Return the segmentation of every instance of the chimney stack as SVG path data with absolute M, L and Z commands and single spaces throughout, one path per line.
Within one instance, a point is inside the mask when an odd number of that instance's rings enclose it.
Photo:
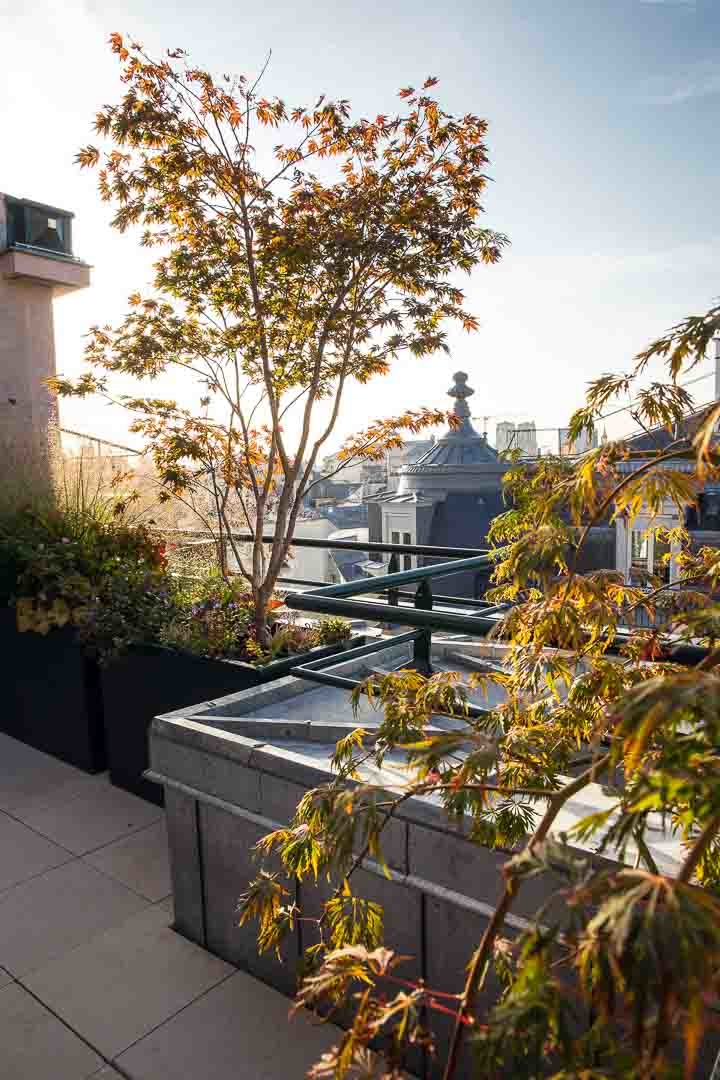
M 89 267 L 72 254 L 72 213 L 54 207 L 0 193 L 0 504 L 23 504 L 36 495 L 43 495 L 52 491 L 52 453 L 55 448 L 55 402 L 44 380 L 55 374 L 55 346 L 53 316 L 53 298 L 89 286 Z

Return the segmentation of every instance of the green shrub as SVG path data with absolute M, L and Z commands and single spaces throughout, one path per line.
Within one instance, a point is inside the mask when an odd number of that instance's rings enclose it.
M 86 512 L 57 509 L 22 511 L 0 522 L 0 580 L 3 601 L 16 608 L 18 630 L 46 634 L 54 627 L 75 626 L 79 639 L 103 660 L 137 640 L 155 640 L 171 606 L 170 584 L 165 566 L 164 546 L 146 526 L 123 523 L 119 518 L 106 520 Z
M 161 632 L 160 639 L 165 645 L 197 655 L 217 658 L 248 659 L 246 647 L 250 636 L 253 617 L 252 597 L 247 591 L 247 584 L 241 579 L 227 581 L 216 571 L 203 578 L 181 579 L 181 583 L 174 589 L 172 614 Z
M 348 619 L 338 616 L 328 616 L 323 618 L 315 629 L 316 644 L 325 646 L 338 644 L 350 638 L 352 633 L 351 623 Z
M 103 661 L 135 641 L 155 641 L 172 605 L 171 585 L 167 570 L 164 542 L 141 519 L 135 492 L 126 490 L 129 476 L 119 473 L 107 459 L 84 455 L 57 463 L 53 490 L 46 499 L 28 498 L 22 506 L 5 503 L 0 513 L 0 603 L 16 607 L 18 631 L 46 634 L 53 628 L 73 625 L 80 640 Z

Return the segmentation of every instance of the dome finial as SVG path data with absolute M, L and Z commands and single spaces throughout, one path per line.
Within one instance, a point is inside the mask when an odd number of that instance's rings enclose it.
M 454 374 L 454 384 L 448 392 L 449 396 L 456 399 L 453 409 L 454 415 L 466 421 L 471 415 L 467 400 L 475 391 L 467 385 L 467 373 L 460 371 Z

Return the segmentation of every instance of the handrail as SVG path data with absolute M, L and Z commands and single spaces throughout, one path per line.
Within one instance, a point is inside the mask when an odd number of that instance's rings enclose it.
M 295 668 L 291 669 L 291 674 L 297 674 L 301 669 L 303 673 L 319 670 L 324 666 L 339 666 L 363 657 L 373 655 L 382 650 L 409 643 L 417 639 L 418 633 L 417 629 L 408 632 L 368 643 L 336 654 L 331 659 L 329 664 L 326 657 L 298 664 Z
M 360 618 L 422 628 L 438 629 L 483 637 L 498 624 L 500 613 L 507 609 L 501 605 L 492 606 L 472 615 L 394 605 L 379 601 L 374 602 L 339 598 L 311 591 L 289 594 L 285 599 L 286 606 L 298 610 Z
M 487 553 L 473 557 L 450 562 L 415 568 L 385 575 L 375 578 L 355 579 L 349 582 L 325 586 L 313 591 L 311 595 L 319 597 L 340 597 L 391 590 L 407 584 L 437 577 L 448 576 L 464 571 L 477 569 L 491 564 L 491 559 Z
M 462 548 L 422 545 L 395 544 L 371 541 L 350 541 L 327 538 L 315 538 L 294 536 L 290 542 L 291 546 L 332 550 L 348 550 L 373 553 L 404 554 L 448 559 L 453 558 L 464 559 L 488 554 L 488 549 L 474 548 Z M 208 536 L 207 531 L 201 532 L 194 530 L 164 529 L 163 532 L 196 537 L 200 539 L 219 541 L 221 537 Z M 255 539 L 251 533 L 233 533 L 228 534 L 230 538 L 241 543 L 253 543 Z M 273 544 L 277 539 L 272 535 L 262 535 L 263 544 Z

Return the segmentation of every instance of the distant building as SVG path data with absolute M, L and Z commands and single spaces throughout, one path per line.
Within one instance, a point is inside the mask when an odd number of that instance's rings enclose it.
M 592 437 L 585 432 L 574 441 L 569 440 L 569 429 L 561 427 L 558 431 L 559 452 L 561 456 L 576 456 L 585 453 L 591 449 L 597 448 L 598 444 L 598 436 L 597 431 L 593 433 Z
M 387 450 L 385 457 L 385 488 L 392 490 L 398 490 L 402 469 L 407 465 L 416 463 L 420 459 L 435 445 L 435 439 L 433 435 L 426 439 L 406 440 L 402 446 Z
M 501 421 L 496 426 L 496 449 L 500 453 L 510 450 L 520 449 L 524 456 L 537 456 L 538 448 L 536 425 L 534 421 L 522 422 L 516 425 L 507 421 Z
M 336 548 L 331 550 L 335 565 L 339 572 L 341 580 L 348 581 L 366 577 L 363 567 L 369 557 L 367 552 Z M 334 540 L 357 542 L 359 543 L 368 541 L 368 528 L 346 528 L 332 533 L 329 538 L 330 543 Z
M 448 394 L 454 399 L 453 411 L 460 425 L 450 429 L 429 447 L 419 459 L 400 468 L 398 490 L 387 490 L 368 499 L 369 541 L 448 547 L 484 548 L 491 520 L 505 509 L 502 491 L 502 477 L 510 466 L 472 425 L 467 400 L 474 392 L 467 384 L 467 374 L 459 371 Z M 483 595 L 487 584 L 487 573 L 461 573 L 442 580 L 442 593 L 475 597 Z M 433 558 L 403 556 L 403 568 L 435 562 Z
M 512 422 L 504 421 L 499 421 L 496 426 L 496 448 L 499 453 L 504 452 L 511 448 L 513 442 L 515 430 L 515 426 Z
M 305 547 L 291 546 L 286 562 L 281 573 L 281 578 L 290 578 L 308 581 L 327 583 L 338 583 L 343 579 L 330 549 L 325 547 Z M 336 532 L 336 525 L 327 519 L 318 517 L 311 519 L 304 518 L 297 522 L 294 531 L 295 538 L 313 539 L 325 541 Z M 228 545 L 228 563 L 230 571 L 239 572 L 239 565 L 230 545 Z M 240 543 L 241 555 L 251 556 L 252 545 L 248 543 Z M 265 524 L 265 534 L 273 534 L 275 521 L 267 520 Z

